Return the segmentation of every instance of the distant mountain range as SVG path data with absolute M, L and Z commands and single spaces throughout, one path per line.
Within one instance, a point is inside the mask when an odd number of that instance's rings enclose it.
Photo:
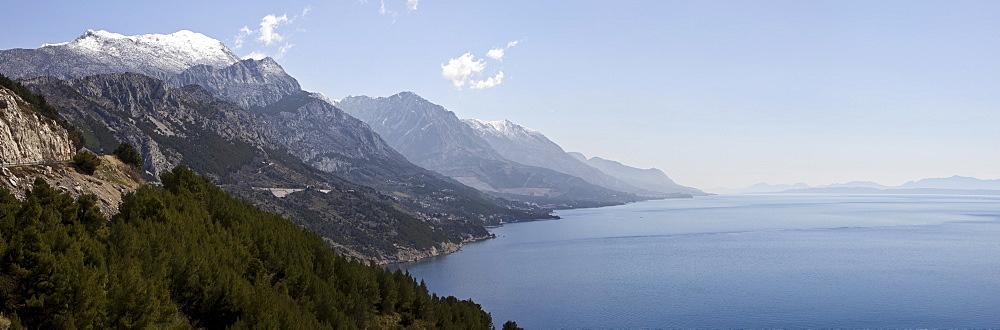
M 143 168 L 151 179 L 180 163 L 208 176 L 233 193 L 264 208 L 283 215 L 325 237 L 342 254 L 380 262 L 410 260 L 455 250 L 461 242 L 490 236 L 482 225 L 549 217 L 547 209 L 488 196 L 444 176 L 412 164 L 383 141 L 370 127 L 331 105 L 324 96 L 299 90 L 298 83 L 271 59 L 241 61 L 219 42 L 194 32 L 128 37 L 101 31 L 89 31 L 72 42 L 32 49 L 0 50 L 0 73 L 16 78 L 60 109 L 62 118 L 82 130 L 88 149 L 109 152 L 120 142 L 133 143 L 144 158 Z M 279 198 L 266 191 L 273 188 L 295 188 L 303 191 Z
M 581 153 L 575 152 L 568 152 L 569 155 L 603 172 L 637 187 L 670 195 L 685 194 L 696 196 L 704 196 L 709 194 L 698 189 L 677 184 L 662 171 L 656 168 L 642 169 L 628 166 L 616 161 L 595 157 L 588 158 Z
M 504 157 L 480 136 L 479 132 L 462 121 L 453 113 L 410 92 L 404 92 L 388 97 L 351 96 L 336 102 L 336 106 L 367 123 L 393 147 L 414 163 L 451 177 L 467 185 L 498 196 L 558 207 L 583 207 L 608 205 L 641 200 L 638 196 L 601 187 L 574 176 L 546 168 L 518 163 Z
M 232 193 L 266 209 L 279 213 L 322 235 L 328 243 L 346 255 L 383 262 L 414 259 L 453 251 L 464 242 L 489 237 L 484 225 L 550 217 L 551 208 L 613 205 L 652 198 L 701 196 L 702 191 L 677 185 L 657 169 L 641 170 L 597 158 L 581 159 L 565 151 L 540 133 L 509 122 L 462 121 L 451 112 L 412 93 L 401 93 L 388 98 L 350 97 L 335 103 L 321 94 L 307 92 L 273 58 L 241 60 L 221 42 L 195 32 L 126 36 L 104 31 L 89 30 L 74 40 L 33 49 L 0 50 L 0 71 L 43 96 L 60 111 L 59 118 L 80 129 L 86 147 L 99 153 L 112 150 L 121 142 L 129 142 L 143 155 L 145 176 L 151 180 L 180 163 L 208 177 Z
M 1000 195 L 1000 180 L 984 180 L 971 177 L 956 176 L 946 178 L 930 178 L 913 181 L 897 186 L 887 186 L 867 181 L 857 181 L 845 183 L 825 185 L 813 187 L 802 183 L 791 185 L 770 185 L 762 183 L 741 189 L 727 189 L 721 188 L 711 190 L 714 192 L 731 194 L 748 193 L 863 193 L 916 194 L 975 194 Z
M 541 167 L 576 176 L 596 185 L 609 189 L 637 194 L 641 196 L 662 197 L 677 197 L 681 195 L 704 195 L 704 193 L 694 188 L 683 187 L 672 183 L 659 186 L 642 187 L 643 183 L 635 184 L 643 180 L 632 180 L 628 170 L 618 171 L 619 168 L 633 169 L 639 172 L 644 171 L 622 165 L 606 167 L 598 162 L 588 162 L 564 151 L 559 145 L 551 141 L 542 133 L 505 120 L 495 121 L 485 121 L 477 119 L 467 119 L 462 121 L 477 131 L 484 140 L 503 157 L 522 164 Z

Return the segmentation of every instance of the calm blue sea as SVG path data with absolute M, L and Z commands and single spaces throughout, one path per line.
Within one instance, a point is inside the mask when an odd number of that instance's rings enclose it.
M 436 293 L 472 299 L 491 312 L 497 325 L 509 319 L 526 328 L 771 328 L 775 327 L 902 328 L 1000 328 L 1000 196 L 880 195 L 742 195 L 651 201 L 616 207 L 561 211 L 562 220 L 510 224 L 492 230 L 499 238 L 467 245 L 458 253 L 421 262 L 401 265 Z

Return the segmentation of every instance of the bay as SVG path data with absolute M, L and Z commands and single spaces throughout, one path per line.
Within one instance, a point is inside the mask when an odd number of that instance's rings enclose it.
M 474 300 L 491 313 L 497 326 L 510 319 L 527 328 L 731 328 L 820 327 L 989 328 L 1000 324 L 1000 196 L 890 195 L 775 195 L 720 196 L 652 201 L 613 207 L 559 211 L 560 220 L 508 224 L 492 230 L 498 238 L 467 245 L 458 253 L 396 266 L 423 280 L 434 293 Z

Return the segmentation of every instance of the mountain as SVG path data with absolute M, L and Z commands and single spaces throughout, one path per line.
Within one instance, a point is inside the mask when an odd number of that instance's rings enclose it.
M 72 42 L 33 49 L 0 50 L 0 72 L 11 73 L 61 106 L 69 108 L 63 115 L 84 132 L 87 147 L 98 152 L 110 150 L 122 141 L 135 145 L 143 155 L 146 178 L 156 181 L 158 174 L 181 163 L 207 175 L 234 194 L 289 217 L 325 236 L 340 252 L 368 260 L 387 261 L 414 258 L 452 251 L 463 242 L 489 236 L 482 225 L 551 217 L 546 209 L 488 196 L 447 177 L 412 164 L 383 141 L 367 125 L 331 105 L 323 95 L 302 91 L 297 82 L 270 58 L 241 61 L 220 42 L 196 33 L 184 31 L 168 35 L 125 36 L 99 31 L 90 31 Z M 269 191 L 298 191 L 279 199 Z M 366 215 L 359 213 L 363 209 L 378 210 Z M 394 231 L 391 222 L 404 229 Z
M 303 93 L 297 80 L 286 73 L 280 65 L 271 58 L 268 57 L 260 60 L 248 59 L 236 62 L 229 65 L 216 66 L 200 64 L 190 67 L 176 75 L 168 77 L 167 81 L 171 86 L 179 87 L 191 84 L 200 85 L 221 98 L 237 104 L 246 109 L 253 109 L 265 107 L 275 103 L 287 96 Z
M 684 186 L 677 184 L 664 173 L 660 170 L 655 168 L 645 169 L 641 169 L 625 165 L 619 162 L 596 157 L 588 158 L 581 153 L 575 152 L 567 153 L 578 160 L 586 162 L 586 164 L 599 170 L 604 173 L 640 188 L 666 194 L 683 195 L 702 196 L 709 195 L 698 189 Z
M 467 185 L 492 194 L 509 198 L 546 204 L 558 207 L 575 207 L 609 205 L 639 200 L 635 195 L 615 191 L 594 185 L 580 178 L 545 168 L 525 165 L 506 159 L 500 154 L 470 126 L 464 123 L 453 113 L 410 92 L 404 92 L 388 97 L 351 96 L 340 100 L 336 106 L 368 124 L 391 146 L 412 162 L 451 177 Z
M 812 187 L 805 183 L 785 184 L 778 184 L 774 185 L 762 182 L 743 188 L 734 189 L 724 188 L 717 188 L 710 190 L 713 192 L 723 194 L 733 194 L 756 193 L 774 193 L 794 189 L 808 189 Z
M 358 185 L 312 167 L 266 140 L 254 115 L 237 105 L 217 98 L 200 86 L 192 85 L 172 89 L 162 80 L 134 73 L 117 73 L 85 77 L 64 81 L 51 77 L 44 77 L 21 80 L 23 84 L 45 96 L 50 104 L 60 109 L 61 116 L 84 131 L 86 145 L 95 150 L 108 150 L 120 142 L 129 142 L 141 152 L 148 175 L 159 175 L 179 164 L 187 166 L 210 178 L 232 193 L 265 209 L 282 215 L 322 236 L 339 252 L 345 255 L 380 262 L 404 261 L 456 250 L 462 242 L 489 237 L 481 219 L 461 217 L 454 214 L 424 214 L 370 188 Z M 270 191 L 277 188 L 302 190 L 279 198 Z
M 449 178 L 415 165 L 395 150 L 367 125 L 336 107 L 324 95 L 302 91 L 297 81 L 289 75 L 271 57 L 259 60 L 247 59 L 219 68 L 200 65 L 191 68 L 167 80 L 175 88 L 195 83 L 221 98 L 238 104 L 253 114 L 265 140 L 274 146 L 282 148 L 309 165 L 360 184 L 372 187 L 425 214 L 447 214 L 484 221 L 490 224 L 548 217 L 548 211 L 531 206 L 492 198 Z
M 0 179 L 0 191 L 5 189 L 15 197 L 22 200 L 27 197 L 27 192 L 40 180 L 75 198 L 88 194 L 95 196 L 94 204 L 106 217 L 116 214 L 123 195 L 136 189 L 143 181 L 136 171 L 113 156 L 100 156 L 100 163 L 91 175 L 83 174 L 72 165 L 67 163 L 74 155 L 74 146 L 68 130 L 55 120 L 47 117 L 44 110 L 56 111 L 46 104 L 40 104 L 43 99 L 0 74 L 0 165 L 3 179 Z
M 568 154 L 557 144 L 553 142 L 540 132 L 511 122 L 507 120 L 497 121 L 485 121 L 477 119 L 463 119 L 464 123 L 471 127 L 502 157 L 521 164 L 546 168 L 581 178 L 588 182 L 608 189 L 636 194 L 641 196 L 660 197 L 667 197 L 665 193 L 640 188 L 604 173 Z
M 380 328 L 461 329 L 492 329 L 491 315 L 471 301 L 431 294 L 425 285 L 402 271 L 395 271 L 333 253 L 322 238 L 301 228 L 278 215 L 268 213 L 226 193 L 189 169 L 180 166 L 161 176 L 162 187 L 144 186 L 125 197 L 119 213 L 109 219 L 100 215 L 91 196 L 73 197 L 42 180 L 34 180 L 25 198 L 19 199 L 0 188 L 0 243 L 3 312 L 0 321 L 4 328 L 55 329 L 96 328 L 102 329 L 167 328 L 241 329 L 246 328 L 291 329 L 359 329 Z
M 794 185 L 769 185 L 762 183 L 751 186 L 747 188 L 727 191 L 723 189 L 719 191 L 730 193 L 825 193 L 836 194 L 841 193 L 864 194 L 964 194 L 987 195 L 1000 195 L 1000 180 L 984 180 L 971 177 L 956 176 L 946 178 L 931 178 L 908 182 L 898 186 L 888 186 L 868 181 L 857 181 L 811 187 L 803 183 L 798 183 Z
M 984 180 L 971 177 L 956 176 L 948 177 L 949 178 L 931 178 L 908 182 L 895 188 L 904 189 L 947 189 L 970 190 L 1000 190 L 1000 179 L 988 180 Z
M 99 74 L 129 72 L 139 73 L 163 79 L 181 72 L 195 65 L 206 65 L 220 67 L 227 66 L 239 61 L 238 57 L 219 41 L 198 33 L 184 30 L 169 34 L 153 34 L 129 36 L 103 31 L 89 30 L 77 38 L 69 42 L 54 44 L 47 44 L 37 49 L 16 49 L 0 51 L 0 72 L 14 79 L 26 77 L 53 76 L 62 79 L 67 79 Z
M 869 181 L 850 181 L 852 182 L 823 185 L 816 187 L 818 188 L 867 188 L 882 189 L 888 187 L 881 184 Z

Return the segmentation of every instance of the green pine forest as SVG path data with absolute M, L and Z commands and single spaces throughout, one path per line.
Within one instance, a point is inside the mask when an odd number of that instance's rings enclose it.
M 9 323 L 12 328 L 283 328 L 306 329 L 331 328 L 492 328 L 491 316 L 473 302 L 430 294 L 423 283 L 418 283 L 408 274 L 345 258 L 333 252 L 318 235 L 230 195 L 186 167 L 178 167 L 161 176 L 163 187 L 144 186 L 125 196 L 118 215 L 106 220 L 95 205 L 97 198 L 89 194 L 75 199 L 50 187 L 45 181 L 38 178 L 22 202 L 0 187 L 0 322 Z

